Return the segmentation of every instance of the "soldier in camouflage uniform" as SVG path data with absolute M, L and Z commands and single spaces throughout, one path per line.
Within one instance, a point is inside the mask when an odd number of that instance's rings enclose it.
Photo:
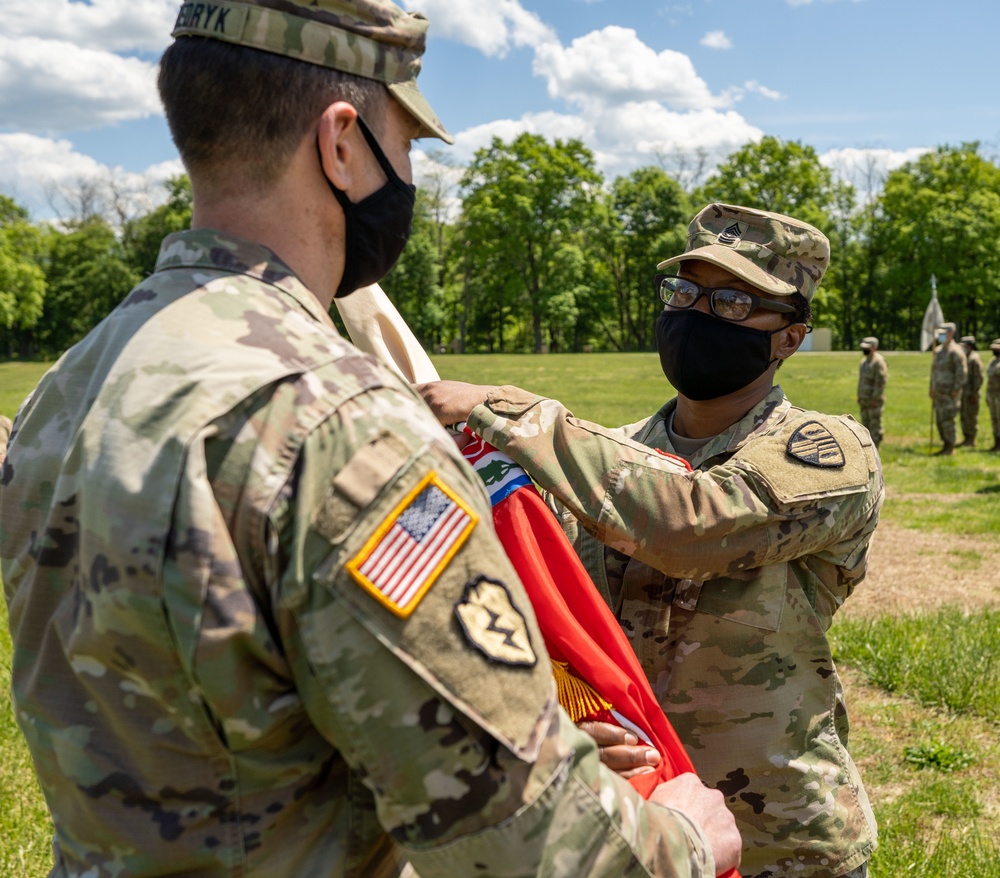
M 53 876 L 396 876 L 415 868 L 421 875 L 710 876 L 738 861 L 739 840 L 722 796 L 688 775 L 657 788 L 651 804 L 601 764 L 597 746 L 557 706 L 551 668 L 525 594 L 495 536 L 483 487 L 412 389 L 339 336 L 327 312 L 332 300 L 384 275 L 406 241 L 413 198 L 407 152 L 413 136 L 449 137 L 415 86 L 427 20 L 383 0 L 185 4 L 160 69 L 160 95 L 194 190 L 193 229 L 164 240 L 155 271 L 48 373 L 20 410 L 0 482 L 0 561 L 13 641 L 13 699 L 55 826 Z
M 6 455 L 6 450 L 12 427 L 12 423 L 8 417 L 0 415 L 0 464 L 1 466 Z
M 965 352 L 955 340 L 956 325 L 951 322 L 946 322 L 936 329 L 936 346 L 933 357 L 930 384 L 930 393 L 938 430 L 944 445 L 934 454 L 939 455 L 952 455 L 956 444 L 955 420 L 959 411 L 962 393 L 967 379 L 967 365 Z
M 961 398 L 960 415 L 963 437 L 962 447 L 974 447 L 977 431 L 980 400 L 980 391 L 984 378 L 983 364 L 979 354 L 976 349 L 976 340 L 974 336 L 966 336 L 961 338 L 961 344 L 966 355 L 967 375 Z
M 863 875 L 877 839 L 874 817 L 848 746 L 849 726 L 842 687 L 826 635 L 833 616 L 865 575 L 870 546 L 884 494 L 880 462 L 870 434 L 850 418 L 795 408 L 773 382 L 777 364 L 795 353 L 806 333 L 812 297 L 828 264 L 829 243 L 817 229 L 791 218 L 737 206 L 714 204 L 702 209 L 690 226 L 686 252 L 659 265 L 677 273 L 657 277 L 665 308 L 656 328 L 661 364 L 679 394 L 648 419 L 616 430 L 577 419 L 559 403 L 513 387 L 481 387 L 445 381 L 420 388 L 442 422 L 460 420 L 520 463 L 556 500 L 564 527 L 629 637 L 663 708 L 682 739 L 702 780 L 725 792 L 744 839 L 741 873 L 756 878 Z
M 995 452 L 1000 451 L 1000 339 L 995 339 L 990 345 L 993 357 L 987 367 L 986 390 L 986 398 L 991 419 L 994 444 L 990 451 Z
M 887 381 L 888 369 L 885 359 L 878 352 L 878 339 L 874 337 L 867 337 L 862 340 L 860 347 L 864 354 L 859 370 L 857 397 L 862 423 L 869 431 L 877 448 L 881 444 L 884 434 L 882 422 L 885 400 L 885 388 Z

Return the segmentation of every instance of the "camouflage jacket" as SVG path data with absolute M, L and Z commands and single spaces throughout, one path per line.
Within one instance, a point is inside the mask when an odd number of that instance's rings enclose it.
M 956 341 L 952 340 L 936 348 L 933 356 L 930 385 L 931 393 L 935 395 L 947 396 L 958 399 L 965 385 L 968 371 L 966 353 Z
M 875 351 L 869 356 L 864 356 L 859 367 L 859 375 L 857 391 L 857 398 L 860 403 L 875 406 L 883 405 L 885 400 L 884 396 L 888 373 L 886 361 L 882 355 Z
M 978 399 L 984 378 L 984 373 L 982 360 L 978 352 L 974 350 L 967 354 L 967 375 L 966 382 L 963 389 L 963 395 L 972 400 Z
M 987 369 L 986 392 L 987 396 L 1000 396 L 1000 357 L 993 357 L 989 363 Z
M 563 525 L 633 645 L 657 697 L 688 750 L 702 781 L 725 792 L 744 838 L 742 874 L 756 876 L 841 875 L 866 861 L 875 847 L 876 825 L 861 779 L 847 749 L 849 727 L 843 693 L 826 635 L 833 615 L 865 575 L 869 545 L 884 495 L 880 463 L 869 433 L 848 417 L 833 417 L 792 407 L 778 387 L 743 419 L 705 445 L 690 461 L 693 471 L 652 450 L 673 451 L 666 428 L 675 400 L 646 421 L 614 431 L 574 418 L 560 403 L 505 386 L 472 412 L 468 425 L 517 461 L 564 506 Z
M 13 639 L 13 698 L 55 825 L 55 876 L 396 876 L 411 862 L 421 876 L 714 875 L 702 832 L 681 813 L 649 804 L 601 765 L 595 746 L 556 706 L 551 668 L 522 588 L 495 538 L 484 488 L 410 387 L 343 340 L 315 298 L 280 260 L 264 248 L 205 229 L 167 237 L 154 273 L 48 373 L 18 414 L 0 488 L 0 559 Z

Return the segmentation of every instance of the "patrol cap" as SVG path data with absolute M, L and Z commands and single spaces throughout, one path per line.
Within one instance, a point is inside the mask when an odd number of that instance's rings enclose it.
M 429 22 L 421 13 L 408 13 L 389 0 L 214 0 L 210 2 L 186 2 L 181 5 L 172 34 L 174 38 L 197 36 L 211 38 L 284 56 L 384 83 L 390 92 L 422 126 L 421 135 L 435 136 L 450 144 L 454 141 L 416 86 Z
M 967 344 L 975 347 L 977 343 L 975 336 L 965 336 L 960 339 L 961 344 Z
M 694 259 L 705 261 L 719 266 L 761 290 L 775 295 L 791 295 L 798 292 L 811 301 L 829 264 L 830 246 L 828 238 L 813 226 L 788 216 L 741 206 L 713 203 L 703 208 L 690 223 L 685 252 L 659 263 L 657 269 Z
M 867 350 L 873 348 L 877 348 L 879 343 L 877 337 L 865 337 L 860 344 L 860 348 L 863 350 Z
M 1000 351 L 1000 337 L 991 342 L 990 347 L 992 351 Z
M 954 334 L 957 329 L 955 322 L 946 322 L 938 326 L 936 330 L 950 332 Z

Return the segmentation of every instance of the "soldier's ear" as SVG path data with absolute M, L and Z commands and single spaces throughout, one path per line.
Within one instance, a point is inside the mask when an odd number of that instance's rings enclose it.
M 775 336 L 777 340 L 777 347 L 773 356 L 783 360 L 788 358 L 798 350 L 808 332 L 808 327 L 802 323 L 794 323 L 778 332 Z
M 320 117 L 317 134 L 317 142 L 324 174 L 335 187 L 346 192 L 357 178 L 358 172 L 357 159 L 362 148 L 363 140 L 357 122 L 357 110 L 352 104 L 342 101 L 338 101 L 329 105 Z

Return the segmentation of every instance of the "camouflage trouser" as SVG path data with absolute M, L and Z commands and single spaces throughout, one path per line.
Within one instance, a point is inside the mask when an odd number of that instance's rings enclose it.
M 992 431 L 995 443 L 1000 443 L 1000 394 L 987 394 L 987 403 L 990 411 Z
M 956 445 L 956 431 L 955 420 L 959 410 L 959 393 L 954 395 L 948 394 L 936 394 L 933 401 L 938 431 L 944 443 L 952 446 Z
M 975 396 L 963 394 L 961 401 L 961 419 L 963 438 L 966 440 L 972 440 L 976 438 L 979 407 L 979 399 L 978 395 Z
M 862 401 L 860 404 L 860 410 L 861 422 L 869 432 L 876 446 L 880 445 L 884 436 L 884 432 L 882 424 L 882 419 L 884 408 L 884 403 L 880 402 L 874 402 Z
M 844 873 L 840 878 L 867 878 L 868 872 L 868 862 L 865 863 L 848 873 Z

